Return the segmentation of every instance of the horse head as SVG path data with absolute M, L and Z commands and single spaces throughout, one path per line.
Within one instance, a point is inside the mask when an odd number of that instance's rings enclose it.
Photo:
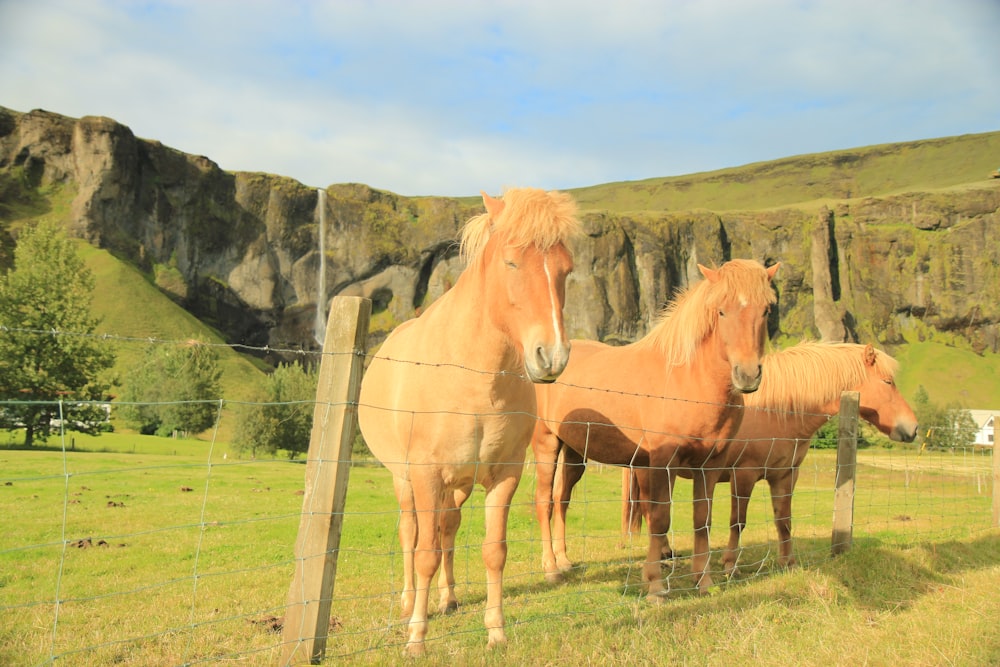
M 570 344 L 564 328 L 563 313 L 566 280 L 573 267 L 573 257 L 564 242 L 578 230 L 573 200 L 566 194 L 532 189 L 509 190 L 501 201 L 482 193 L 490 222 L 490 238 L 483 251 L 484 285 L 488 311 L 496 326 L 506 334 L 521 355 L 525 372 L 532 382 L 553 382 L 565 368 L 569 358 Z
M 860 396 L 859 415 L 895 441 L 911 442 L 916 438 L 918 422 L 915 414 L 899 391 L 894 381 L 895 364 L 891 363 L 891 358 L 882 353 L 877 353 L 871 344 L 867 344 L 862 352 L 866 376 L 864 383 L 858 389 Z
M 750 394 L 758 389 L 762 375 L 761 361 L 767 336 L 766 325 L 771 306 L 776 300 L 771 282 L 781 264 L 777 263 L 767 268 L 754 260 L 731 260 L 718 269 L 711 269 L 698 264 L 699 269 L 709 284 L 707 301 L 714 310 L 715 324 L 714 329 L 721 355 L 729 362 L 733 391 Z

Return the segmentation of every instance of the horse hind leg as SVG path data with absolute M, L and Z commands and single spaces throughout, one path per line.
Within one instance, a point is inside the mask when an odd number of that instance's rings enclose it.
M 796 563 L 792 546 L 792 497 L 795 481 L 795 470 L 791 473 L 777 478 L 768 479 L 770 489 L 775 525 L 779 541 L 779 555 L 777 563 L 780 567 L 793 567 Z
M 451 495 L 445 494 L 446 504 L 442 511 L 440 524 L 442 555 L 441 569 L 439 577 L 439 612 L 447 614 L 456 611 L 459 605 L 455 593 L 454 558 L 455 554 L 455 539 L 461 524 L 461 508 L 471 493 L 471 488 L 455 490 Z
M 534 453 L 536 480 L 534 499 L 536 517 L 539 525 L 542 556 L 542 566 L 546 581 L 556 584 L 562 580 L 562 575 L 558 569 L 552 541 L 553 499 L 556 472 L 560 446 L 557 437 L 539 421 L 535 429 L 531 443 Z
M 693 498 L 694 548 L 692 559 L 692 571 L 697 588 L 701 594 L 708 594 L 713 583 L 710 568 L 711 553 L 710 540 L 713 493 L 719 475 L 717 471 L 700 468 L 693 470 L 694 492 Z
M 566 531 L 566 518 L 573 489 L 582 477 L 585 471 L 585 463 L 583 458 L 577 451 L 563 445 L 556 476 L 554 513 L 553 518 L 553 548 L 557 567 L 561 576 L 573 569 L 573 564 L 567 554 Z
M 741 537 L 746 524 L 748 507 L 755 482 L 755 471 L 748 474 L 740 469 L 733 471 L 731 478 L 731 508 L 729 540 L 722 558 L 725 574 L 729 579 L 739 575 L 737 562 L 741 551 Z
M 408 620 L 412 615 L 415 595 L 414 578 L 414 554 L 417 538 L 417 527 L 412 488 L 408 480 L 398 477 L 394 477 L 394 488 L 400 508 L 398 531 L 400 545 L 403 557 L 403 588 L 401 594 L 401 617 Z
M 416 517 L 416 544 L 412 553 L 414 580 L 413 608 L 409 618 L 409 633 L 406 648 L 407 653 L 412 656 L 422 655 L 425 649 L 424 642 L 428 628 L 428 607 L 429 589 L 442 559 L 440 525 L 444 495 L 440 480 L 431 475 L 423 479 L 413 479 L 411 483 L 414 510 Z
M 486 511 L 486 534 L 483 542 L 482 555 L 486 571 L 487 591 L 486 608 L 484 621 L 488 634 L 488 647 L 506 643 L 505 624 L 503 609 L 503 571 L 505 567 L 507 555 L 507 526 L 510 504 L 518 485 L 523 465 L 518 467 L 507 476 L 499 478 L 487 492 L 485 501 Z

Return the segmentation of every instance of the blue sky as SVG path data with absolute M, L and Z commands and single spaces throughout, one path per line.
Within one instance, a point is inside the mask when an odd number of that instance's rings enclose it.
M 307 2 L 303 0 L 0 0 L 0 105 L 20 111 L 41 108 L 70 116 L 103 115 L 128 125 L 136 135 L 211 159 L 227 170 L 264 171 L 289 176 L 313 187 L 354 181 L 405 195 L 464 196 L 518 185 L 557 189 L 704 171 L 793 155 L 876 144 L 1000 130 L 1000 0 L 528 0 L 524 1 L 344 0 Z

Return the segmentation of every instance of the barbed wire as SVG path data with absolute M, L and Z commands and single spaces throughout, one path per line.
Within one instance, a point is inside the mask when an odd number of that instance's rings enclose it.
M 90 333 L 56 330 L 58 329 L 39 329 L 12 327 L 0 324 L 0 333 L 16 333 L 36 335 L 74 337 L 110 342 L 137 343 L 159 345 L 190 346 L 194 344 L 201 345 L 212 348 L 225 348 L 265 354 L 283 354 L 305 356 L 320 356 L 324 354 L 339 354 L 318 350 L 307 350 L 300 348 L 287 348 L 273 347 L 269 345 L 258 346 L 241 343 L 213 342 L 193 338 L 181 339 L 150 337 L 129 336 L 111 333 Z
M 452 362 L 432 362 L 407 359 L 372 353 L 357 349 L 348 352 L 342 351 L 308 350 L 267 346 L 253 346 L 240 343 L 223 343 L 202 341 L 191 339 L 177 339 L 127 336 L 109 333 L 85 333 L 57 330 L 25 329 L 0 325 L 0 333 L 13 332 L 52 336 L 76 336 L 111 342 L 136 343 L 185 347 L 196 344 L 214 348 L 225 348 L 263 354 L 285 354 L 319 358 L 330 356 L 360 356 L 368 363 L 376 358 L 389 362 L 429 368 L 447 368 L 464 371 L 475 375 L 498 377 L 511 377 L 527 383 L 531 382 L 525 373 L 520 372 L 487 370 Z M 559 384 L 567 388 L 578 389 L 626 398 L 659 400 L 694 406 L 709 406 L 727 409 L 740 409 L 781 416 L 785 418 L 800 417 L 816 417 L 833 418 L 829 413 L 814 413 L 761 406 L 749 406 L 742 403 L 727 402 L 723 403 L 643 392 L 614 389 L 571 383 L 560 380 Z

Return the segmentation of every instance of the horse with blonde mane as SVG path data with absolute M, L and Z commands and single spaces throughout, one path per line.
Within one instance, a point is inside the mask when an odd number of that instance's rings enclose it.
M 572 256 L 565 244 L 580 231 L 574 202 L 568 194 L 524 188 L 507 190 L 500 200 L 482 193 L 487 212 L 468 221 L 462 233 L 461 252 L 468 264 L 454 286 L 416 318 L 396 327 L 373 357 L 362 382 L 358 412 L 360 428 L 371 451 L 393 474 L 395 492 L 400 505 L 399 537 L 404 559 L 403 616 L 409 618 L 407 650 L 412 656 L 424 653 L 430 583 L 445 557 L 440 584 L 440 610 L 457 609 L 451 563 L 461 507 L 477 483 L 485 487 L 486 534 L 482 549 L 487 589 L 485 620 L 490 646 L 506 641 L 502 603 L 502 577 L 507 555 L 506 532 L 509 505 L 521 477 L 527 443 L 534 425 L 536 400 L 532 382 L 552 382 L 564 369 L 571 349 L 562 324 L 566 277 L 572 269 Z
M 779 541 L 778 566 L 795 565 L 791 538 L 792 496 L 800 467 L 808 451 L 811 438 L 824 423 L 839 412 L 841 394 L 845 391 L 858 391 L 860 396 L 859 416 L 895 441 L 912 442 L 917 435 L 917 418 L 895 384 L 898 362 L 887 354 L 868 345 L 845 343 L 822 343 L 808 341 L 764 357 L 763 379 L 757 392 L 747 396 L 743 420 L 733 443 L 727 446 L 721 481 L 731 481 L 731 513 L 729 542 L 723 555 L 723 565 L 728 576 L 735 576 L 742 532 L 746 524 L 747 507 L 755 484 L 764 478 L 769 484 L 775 524 Z M 623 470 L 623 538 L 640 530 L 642 516 L 634 500 L 641 499 L 641 479 L 647 471 L 627 468 Z M 562 492 L 567 502 L 572 488 L 582 475 L 583 466 L 566 465 Z M 663 555 L 673 556 L 668 543 Z
M 532 440 L 538 478 L 535 501 L 542 533 L 543 563 L 547 580 L 558 581 L 562 574 L 552 554 L 550 515 L 562 507 L 552 503 L 552 483 L 560 450 L 574 451 L 578 456 L 608 464 L 648 466 L 646 496 L 656 501 L 649 511 L 649 549 L 642 573 L 650 600 L 659 601 L 666 593 L 660 574 L 660 557 L 670 520 L 670 495 L 676 474 L 684 469 L 697 470 L 694 512 L 696 554 L 692 564 L 697 587 L 704 593 L 713 584 L 708 569 L 708 533 L 710 528 L 712 495 L 718 475 L 714 461 L 723 455 L 742 418 L 743 394 L 755 391 L 761 381 L 761 359 L 766 336 L 766 317 L 776 298 L 771 282 L 780 265 L 766 267 L 754 260 L 731 260 L 715 270 L 698 265 L 704 279 L 674 298 L 648 335 L 629 345 L 614 347 L 591 341 L 573 341 L 573 356 L 557 383 L 537 387 L 539 418 Z

